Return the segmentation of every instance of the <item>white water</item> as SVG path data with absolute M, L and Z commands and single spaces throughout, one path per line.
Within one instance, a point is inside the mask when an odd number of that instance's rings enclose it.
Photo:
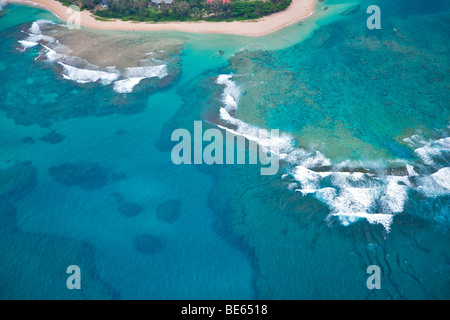
M 283 161 L 295 166 L 289 174 L 297 183 L 288 183 L 287 188 L 295 190 L 305 196 L 312 195 L 325 204 L 331 209 L 327 220 L 335 217 L 345 226 L 364 218 L 370 223 L 380 224 L 389 232 L 395 214 L 403 212 L 405 204 L 408 200 L 408 191 L 414 189 L 429 197 L 445 195 L 450 193 L 450 167 L 442 168 L 430 175 L 419 176 L 415 169 L 414 164 L 405 163 L 408 176 L 380 175 L 358 172 L 341 172 L 342 168 L 362 168 L 372 167 L 385 170 L 385 164 L 375 163 L 346 162 L 333 165 L 331 171 L 323 172 L 317 172 L 313 170 L 320 167 L 327 167 L 332 165 L 330 159 L 318 151 L 310 151 L 296 147 L 295 139 L 290 135 L 283 132 L 278 140 L 270 140 L 269 130 L 256 127 L 246 123 L 232 116 L 237 110 L 242 89 L 232 80 L 233 75 L 223 75 L 218 76 L 216 83 L 224 86 L 222 97 L 223 106 L 220 110 L 220 119 L 237 128 L 231 129 L 223 126 L 219 127 L 257 142 L 266 149 L 275 150 Z M 429 141 L 417 135 L 404 139 L 411 147 L 415 147 L 415 152 L 425 165 L 435 165 L 435 159 L 446 159 L 445 153 L 450 151 L 450 138 L 444 138 L 433 141 Z M 286 179 L 287 175 L 283 175 L 281 179 Z M 414 183 L 410 180 L 414 177 Z
M 44 55 L 48 61 L 55 62 L 63 67 L 62 78 L 82 84 L 89 83 L 98 82 L 105 86 L 113 84 L 113 90 L 118 93 L 131 93 L 133 90 L 143 79 L 157 77 L 161 79 L 168 75 L 167 68 L 165 64 L 154 66 L 146 66 L 125 68 L 122 73 L 114 67 L 108 67 L 102 70 L 97 66 L 91 64 L 81 58 L 70 55 L 71 51 L 68 47 L 61 45 L 58 40 L 52 37 L 42 34 L 41 29 L 42 25 L 56 24 L 49 20 L 36 20 L 26 32 L 28 38 L 18 41 L 22 51 L 36 46 L 40 44 L 45 51 Z

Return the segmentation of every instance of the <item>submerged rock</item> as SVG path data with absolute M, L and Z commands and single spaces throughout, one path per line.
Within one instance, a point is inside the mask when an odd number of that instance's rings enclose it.
M 24 143 L 34 144 L 35 142 L 35 140 L 31 137 L 24 137 L 22 140 L 23 144 Z
M 170 200 L 160 204 L 156 209 L 156 215 L 159 220 L 164 222 L 171 223 L 175 222 L 179 218 L 181 205 L 180 201 L 176 200 Z
M 151 254 L 149 255 L 155 254 L 163 250 L 164 246 L 164 245 L 163 241 L 159 238 L 153 235 L 149 234 L 143 234 L 136 237 L 135 236 L 134 242 L 134 246 L 136 250 L 137 251 L 144 254 Z
M 52 166 L 49 170 L 50 176 L 57 182 L 69 187 L 76 186 L 86 190 L 92 190 L 104 187 L 108 182 L 108 171 L 100 166 L 98 163 L 91 163 L 79 163 L 75 164 L 67 163 L 57 166 Z
M 5 201 L 16 201 L 20 199 L 31 191 L 37 184 L 37 172 L 30 161 L 26 161 L 18 163 L 11 167 L 0 171 L 0 202 Z
M 126 217 L 134 217 L 138 215 L 143 211 L 143 207 L 140 205 L 136 203 L 128 202 L 126 202 L 119 205 L 119 209 L 118 210 L 120 214 Z
M 66 137 L 63 135 L 59 134 L 55 131 L 53 131 L 40 138 L 41 141 L 52 144 L 57 144 L 65 140 Z
M 10 204 L 8 203 L 0 203 L 0 229 L 2 233 L 12 233 L 18 231 L 16 214 L 17 215 L 16 209 Z

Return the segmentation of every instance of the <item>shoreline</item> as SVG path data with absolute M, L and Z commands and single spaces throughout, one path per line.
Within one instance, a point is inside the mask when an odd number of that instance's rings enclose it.
M 299 21 L 311 16 L 313 13 L 317 0 L 292 0 L 291 6 L 284 10 L 255 20 L 227 22 L 223 21 L 219 22 L 209 22 L 205 21 L 191 22 L 165 22 L 157 23 L 139 22 L 123 21 L 117 19 L 113 21 L 104 21 L 96 20 L 94 16 L 88 11 L 84 10 L 80 13 L 81 26 L 94 29 L 105 30 L 130 31 L 164 31 L 168 30 L 192 33 L 207 33 L 226 34 L 246 36 L 262 36 L 272 33 Z M 46 9 L 62 20 L 66 20 L 71 16 L 67 12 L 68 7 L 63 6 L 61 3 L 55 0 L 7 0 L 4 2 L 34 6 Z

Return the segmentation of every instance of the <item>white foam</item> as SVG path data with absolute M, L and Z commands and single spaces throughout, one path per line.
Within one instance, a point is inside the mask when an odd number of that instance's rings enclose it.
M 446 137 L 436 140 L 427 139 L 417 134 L 405 139 L 404 140 L 415 152 L 425 166 L 421 165 L 426 171 L 431 167 L 435 173 L 428 175 L 419 175 L 414 169 L 413 165 L 407 165 L 406 168 L 410 177 L 414 177 L 417 190 L 427 197 L 437 197 L 449 194 L 450 192 L 450 168 L 446 167 L 442 168 L 442 164 L 449 161 L 448 156 L 450 153 L 450 137 Z M 445 130 L 440 131 L 445 135 Z
M 33 22 L 31 26 L 28 31 L 32 34 L 34 35 L 38 35 L 42 33 L 41 32 L 39 24 L 37 22 Z
M 235 125 L 238 128 L 234 130 L 226 127 L 220 126 L 219 127 L 236 135 L 239 135 L 244 137 L 248 140 L 257 142 L 260 147 L 265 151 L 270 151 L 282 158 L 287 154 L 284 153 L 293 148 L 292 147 L 293 141 L 292 137 L 286 134 L 282 134 L 278 137 L 272 136 L 271 131 L 253 126 L 246 123 L 238 119 L 232 117 L 224 108 L 220 108 L 220 115 L 222 119 L 231 124 Z
M 58 42 L 55 38 L 41 34 L 31 34 L 24 40 L 32 42 L 37 42 L 41 43 L 43 42 L 49 44 L 57 45 L 58 43 Z
M 283 134 L 277 139 L 268 138 L 269 131 L 253 126 L 233 117 L 230 113 L 237 110 L 241 90 L 231 79 L 233 75 L 220 75 L 215 82 L 225 86 L 222 96 L 224 107 L 220 108 L 220 118 L 237 128 L 233 130 L 222 126 L 218 126 L 224 129 L 243 136 L 252 141 L 256 141 L 261 147 L 274 150 L 285 161 L 296 165 L 292 173 L 293 178 L 299 182 L 300 186 L 294 190 L 304 195 L 313 194 L 320 200 L 327 204 L 331 210 L 331 215 L 340 217 L 340 221 L 344 224 L 363 218 L 370 218 L 370 223 L 380 222 L 388 229 L 391 218 L 381 215 L 372 218 L 370 212 L 377 194 L 372 187 L 359 188 L 352 186 L 357 181 L 365 179 L 365 174 L 358 172 L 353 173 L 329 172 L 315 172 L 310 169 L 331 165 L 331 160 L 318 151 L 309 151 L 295 147 L 295 139 L 287 134 Z M 329 175 L 338 189 L 330 187 L 320 188 L 321 181 Z M 293 183 L 289 183 L 288 188 L 298 187 Z
M 65 55 L 59 53 L 55 50 L 69 52 L 71 51 L 67 47 L 60 44 L 58 40 L 52 37 L 42 34 L 41 30 L 41 26 L 46 25 L 51 25 L 56 24 L 50 20 L 41 19 L 32 23 L 31 27 L 27 30 L 29 31 L 24 33 L 28 34 L 26 39 L 18 41 L 23 49 L 22 51 L 40 44 L 46 49 L 46 56 L 48 60 L 53 61 L 58 59 L 62 59 Z
M 134 87 L 140 83 L 142 79 L 156 77 L 161 78 L 167 76 L 167 70 L 165 65 L 144 67 L 126 68 L 124 72 L 125 79 L 120 79 L 120 72 L 114 67 L 105 67 L 106 71 L 88 69 L 78 68 L 64 63 L 57 60 L 61 60 L 68 57 L 57 53 L 53 50 L 47 47 L 48 51 L 46 55 L 49 60 L 56 61 L 64 67 L 63 76 L 65 79 L 75 81 L 79 83 L 89 83 L 99 81 L 104 85 L 108 85 L 113 83 L 113 90 L 118 93 L 131 93 Z
M 38 42 L 27 41 L 25 40 L 22 40 L 18 41 L 21 45 L 23 48 L 23 50 L 25 50 L 29 48 L 33 47 L 39 44 Z
M 55 23 L 54 21 L 47 19 L 39 19 L 35 21 L 39 26 L 46 25 L 54 25 Z
M 84 69 L 82 69 L 67 65 L 61 62 L 57 62 L 64 68 L 63 75 L 64 79 L 75 81 L 79 83 L 89 83 L 99 81 L 104 85 L 108 85 L 114 81 L 118 78 L 118 73 L 111 73 L 103 71 Z
M 435 182 L 444 188 L 448 190 L 449 193 L 450 191 L 450 167 L 445 167 L 447 168 L 443 168 L 432 174 L 431 176 Z
M 135 78 L 131 78 L 120 80 L 114 82 L 113 90 L 118 93 L 130 93 L 132 92 L 134 87 L 143 79 L 145 79 L 142 77 L 139 77 Z
M 120 73 L 114 66 L 110 67 L 106 67 L 103 71 L 97 67 L 80 58 L 69 55 L 71 51 L 68 47 L 61 45 L 58 40 L 52 37 L 42 34 L 41 27 L 47 24 L 55 24 L 53 21 L 41 19 L 33 22 L 27 32 L 28 36 L 25 40 L 18 41 L 24 50 L 39 44 L 46 50 L 44 54 L 48 61 L 56 62 L 63 67 L 63 79 L 74 81 L 78 83 L 90 83 L 98 81 L 104 85 L 108 85 L 114 83 L 113 90 L 119 93 L 128 93 L 132 92 L 134 87 L 143 79 L 156 77 L 160 79 L 168 75 L 167 66 L 163 64 L 154 66 L 132 67 L 126 68 L 122 79 L 120 79 Z
M 318 199 L 327 204 L 332 202 L 336 197 L 337 195 L 337 191 L 335 188 L 327 187 L 325 188 L 323 188 L 316 191 L 316 194 L 315 194 Z
M 407 171 L 409 176 L 416 176 L 418 175 L 415 171 L 413 166 L 408 164 L 406 166 Z
M 294 168 L 293 172 L 293 176 L 295 180 L 299 181 L 302 189 L 314 190 L 318 190 L 319 184 L 322 178 L 319 174 L 311 170 L 310 170 L 303 166 L 298 166 Z M 307 192 L 310 193 L 312 192 Z
M 422 160 L 424 163 L 430 165 L 434 163 L 433 158 L 433 157 L 438 155 L 438 150 L 436 150 L 433 148 L 427 145 L 426 146 L 419 148 L 416 149 L 415 152 Z
M 217 78 L 216 83 L 224 85 L 224 92 L 222 95 L 222 99 L 224 106 L 220 108 L 219 112 L 222 120 L 236 127 L 234 130 L 222 126 L 218 126 L 234 134 L 242 136 L 251 141 L 256 141 L 262 150 L 271 152 L 278 155 L 279 159 L 282 159 L 291 163 L 302 163 L 293 161 L 294 157 L 297 161 L 298 157 L 305 161 L 304 166 L 309 168 L 320 163 L 326 162 L 324 156 L 320 154 L 314 154 L 301 149 L 295 148 L 295 140 L 290 134 L 282 133 L 277 137 L 272 136 L 272 131 L 254 126 L 232 116 L 230 113 L 237 110 L 241 89 L 231 80 L 232 75 L 223 74 Z
M 55 38 L 41 34 L 41 26 L 47 24 L 55 24 L 53 21 L 49 20 L 42 19 L 34 22 L 33 22 L 31 26 L 26 33 L 28 34 L 28 37 L 24 40 L 17 41 L 23 46 L 24 50 L 31 47 L 32 47 L 40 43 L 40 42 L 44 42 L 58 44 L 58 42 Z
M 48 24 L 52 25 L 55 24 L 53 21 L 45 19 L 40 19 L 32 23 L 31 27 L 29 28 L 28 32 L 32 34 L 37 35 L 41 34 L 41 26 Z
M 369 213 L 375 199 L 375 195 L 372 189 L 368 188 L 357 188 L 349 187 L 341 190 L 336 198 L 329 204 L 332 208 L 332 214 L 357 214 L 362 212 Z
M 217 78 L 216 83 L 220 84 L 225 86 L 224 92 L 222 96 L 225 105 L 225 109 L 228 113 L 229 112 L 233 110 L 237 110 L 240 94 L 241 94 L 240 89 L 236 84 L 236 83 L 230 80 L 232 78 L 232 74 L 226 75 L 227 74 L 222 74 Z
M 435 141 L 424 143 L 426 144 L 422 147 L 415 149 L 415 153 L 420 157 L 425 164 L 429 165 L 433 165 L 435 158 L 443 157 L 443 152 L 450 152 L 450 137 L 446 137 L 448 138 L 443 138 Z
M 407 192 L 409 187 L 406 184 L 409 183 L 408 178 L 406 177 L 389 176 L 386 178 L 388 183 L 385 189 L 384 193 L 380 198 L 381 203 L 384 211 L 391 213 L 399 213 L 403 211 L 404 205 L 408 199 Z M 399 184 L 399 182 L 403 182 L 404 184 Z
M 162 78 L 168 75 L 166 65 L 161 65 L 157 66 L 134 67 L 126 68 L 124 72 L 125 79 L 118 80 L 114 82 L 113 90 L 118 93 L 131 93 L 134 87 L 139 84 L 141 80 L 155 77 Z M 106 69 L 111 73 L 116 73 L 111 67 Z
M 393 219 L 393 215 L 389 214 L 375 213 L 370 214 L 363 212 L 353 213 L 349 214 L 343 213 L 339 213 L 330 215 L 330 217 L 334 216 L 338 218 L 342 225 L 347 226 L 361 219 L 365 219 L 372 224 L 380 224 L 384 227 L 387 232 L 389 232 Z
M 376 200 L 380 197 L 380 187 L 373 187 L 362 188 L 350 187 L 343 188 L 339 191 L 333 188 L 327 188 L 321 189 L 317 196 L 317 198 L 327 204 L 330 208 L 330 214 L 327 218 L 328 220 L 332 217 L 337 217 L 343 226 L 347 226 L 361 219 L 365 219 L 372 224 L 380 223 L 389 232 L 393 217 L 393 213 L 378 213 L 373 211 Z
M 3 1 L 0 1 L 0 11 L 2 11 L 5 6 L 6 8 L 7 2 Z
M 155 77 L 162 78 L 168 75 L 166 65 L 159 65 L 157 66 L 133 67 L 127 68 L 125 69 L 124 76 L 128 78 L 151 78 Z
M 315 152 L 304 159 L 300 161 L 301 165 L 310 168 L 325 166 L 327 166 L 331 165 L 331 161 L 324 155 L 320 152 L 319 151 L 315 151 Z
M 366 177 L 366 174 L 359 172 L 333 172 L 331 176 L 331 180 L 334 185 L 339 187 L 341 188 L 345 188 L 356 187 L 358 183 L 364 182 Z
M 391 162 L 376 161 L 368 162 L 348 160 L 334 166 L 332 171 L 322 172 L 324 167 L 331 167 L 331 160 L 318 151 L 311 151 L 296 147 L 295 139 L 291 135 L 284 133 L 277 139 L 270 139 L 269 131 L 249 124 L 233 116 L 238 107 L 241 90 L 232 79 L 233 75 L 219 75 L 216 82 L 225 86 L 222 96 L 223 107 L 220 108 L 220 118 L 227 123 L 233 125 L 235 129 L 219 126 L 219 127 L 256 142 L 264 149 L 274 149 L 284 161 L 295 166 L 291 174 L 298 184 L 288 181 L 287 188 L 305 195 L 311 194 L 330 208 L 329 217 L 337 217 L 344 226 L 365 218 L 370 224 L 380 224 L 389 232 L 394 215 L 403 211 L 408 198 L 408 191 L 415 187 L 427 196 L 435 196 L 450 193 L 450 168 L 441 169 L 429 176 L 421 176 L 415 171 L 415 167 L 405 161 L 395 160 L 396 164 L 400 163 L 406 166 L 407 176 L 386 175 L 386 164 Z M 438 157 L 445 160 L 448 155 L 443 153 L 450 151 L 450 138 L 445 138 L 434 141 L 426 140 L 418 134 L 403 140 L 412 148 L 425 164 L 434 164 L 434 160 Z M 376 173 L 357 172 L 358 168 L 372 168 Z M 354 172 L 341 172 L 343 168 L 356 170 Z M 314 171 L 315 168 L 323 168 L 318 172 Z M 288 175 L 283 175 L 281 179 L 285 179 Z
M 410 137 L 403 139 L 403 141 L 407 143 L 410 147 L 415 148 L 416 148 L 419 146 L 423 146 L 430 142 L 428 141 L 418 134 L 415 134 Z
M 55 53 L 57 52 L 47 46 L 43 44 L 41 44 L 46 50 L 45 57 L 50 61 L 55 61 L 63 58 L 63 55 L 61 54 Z
M 299 192 L 303 194 L 304 195 L 315 193 L 318 190 L 314 189 L 310 189 L 306 188 L 307 189 L 295 189 L 296 192 Z
M 290 190 L 294 190 L 298 188 L 298 184 L 294 182 L 295 183 L 289 183 L 288 185 L 288 189 Z
M 407 192 L 410 187 L 409 177 L 393 176 L 388 176 L 381 180 L 372 177 L 365 173 L 357 172 L 315 172 L 302 166 L 295 167 L 293 176 L 300 184 L 301 188 L 295 190 L 304 194 L 313 194 L 317 199 L 326 204 L 330 209 L 330 217 L 335 215 L 344 226 L 363 218 L 368 220 L 371 223 L 381 223 L 388 232 L 393 215 L 403 211 L 404 205 L 408 199 Z M 328 183 L 332 182 L 332 187 L 320 188 L 320 185 L 325 177 L 330 177 Z M 381 206 L 382 212 L 377 212 L 377 204 Z

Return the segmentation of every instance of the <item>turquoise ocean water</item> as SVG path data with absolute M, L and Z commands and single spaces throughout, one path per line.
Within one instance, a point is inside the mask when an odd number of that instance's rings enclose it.
M 71 57 L 59 55 L 57 42 L 41 36 L 41 30 L 52 31 L 57 18 L 44 10 L 17 5 L 3 5 L 0 14 L 0 271 L 0 297 L 4 299 L 380 299 L 450 299 L 449 202 L 450 198 L 449 15 L 447 1 L 349 1 L 327 0 L 319 3 L 312 17 L 265 37 L 189 34 L 174 32 L 138 34 L 151 40 L 163 38 L 178 44 L 154 59 L 165 69 L 145 69 L 160 72 L 129 87 L 131 79 L 141 77 L 143 69 L 120 72 L 128 77 L 110 79 L 118 74 L 115 69 L 95 69 Z M 261 176 L 259 165 L 174 165 L 171 160 L 173 130 L 184 127 L 193 133 L 194 121 L 203 120 L 203 129 L 222 127 L 253 140 L 269 129 L 280 129 L 280 148 L 280 169 L 275 176 Z M 66 268 L 70 265 L 80 266 L 82 291 L 66 289 Z M 366 29 L 367 7 L 373 3 L 381 7 L 381 30 Z M 381 268 L 381 290 L 369 290 L 366 284 L 370 264 Z

